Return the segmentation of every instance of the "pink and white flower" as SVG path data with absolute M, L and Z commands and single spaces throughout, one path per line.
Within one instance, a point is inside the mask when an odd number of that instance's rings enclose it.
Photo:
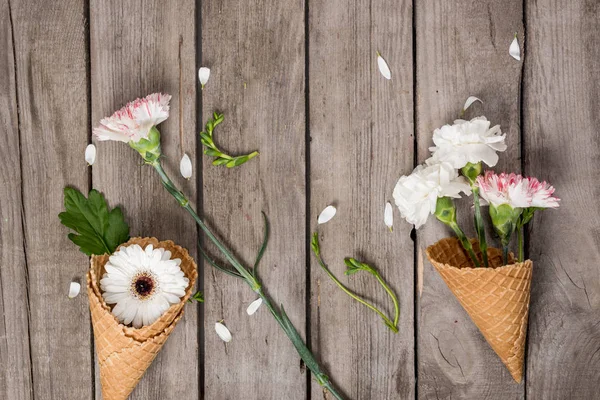
M 481 116 L 468 121 L 464 120 L 456 120 L 453 125 L 445 125 L 440 128 L 435 130 L 433 134 L 433 141 L 435 146 L 428 148 L 432 153 L 431 163 L 449 162 L 455 168 L 459 169 L 464 167 L 468 163 L 476 164 L 482 162 L 491 167 L 496 166 L 499 156 L 495 153 L 504 151 L 508 148 L 505 142 L 505 134 L 502 134 L 499 124 L 490 129 L 490 122 L 485 117 Z
M 491 171 L 486 171 L 484 175 L 477 176 L 477 180 L 482 198 L 495 207 L 505 204 L 507 204 L 514 208 L 525 208 L 531 205 L 532 197 L 528 189 L 528 181 L 521 176 L 513 173 L 509 174 L 502 173 L 498 175 Z
M 525 178 L 527 182 L 527 189 L 532 199 L 529 207 L 544 208 L 558 208 L 560 199 L 553 196 L 554 191 L 555 191 L 554 187 L 550 185 L 546 182 L 540 182 L 537 178 L 533 177 Z
M 394 188 L 393 195 L 396 204 L 403 218 L 418 228 L 423 225 L 431 214 L 435 213 L 437 201 L 438 197 L 445 197 L 460 198 L 460 192 L 470 193 L 470 186 L 462 176 L 459 176 L 458 172 L 450 163 L 443 163 L 431 165 L 418 165 L 410 175 L 401 177 Z
M 142 139 L 147 138 L 150 131 L 153 127 L 166 120 L 169 116 L 169 103 L 171 96 L 167 94 L 155 93 L 149 95 L 144 98 L 139 98 L 129 103 L 109 117 L 101 119 L 99 126 L 93 129 L 94 136 L 99 140 L 110 140 L 128 143 L 132 141 L 136 143 Z

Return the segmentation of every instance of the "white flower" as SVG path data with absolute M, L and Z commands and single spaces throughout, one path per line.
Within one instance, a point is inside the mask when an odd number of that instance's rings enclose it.
M 202 90 L 208 81 L 210 76 L 210 69 L 206 67 L 201 67 L 198 72 L 199 80 L 201 84 L 201 85 Z
M 435 212 L 438 197 L 445 197 L 460 198 L 459 192 L 470 193 L 470 186 L 463 177 L 458 175 L 458 171 L 451 165 L 447 163 L 442 163 L 425 166 L 421 165 L 416 167 L 410 176 L 401 176 L 394 189 L 393 194 L 396 204 L 403 218 L 418 228 L 424 224 L 429 216 Z
M 258 298 L 251 303 L 250 304 L 246 310 L 248 315 L 253 315 L 259 308 L 262 304 L 263 301 L 262 298 Z
M 389 80 L 391 79 L 391 72 L 387 63 L 383 57 L 377 51 L 377 61 L 379 70 L 383 77 Z
M 100 282 L 104 300 L 108 304 L 116 304 L 112 310 L 113 315 L 121 322 L 126 325 L 132 324 L 136 328 L 149 325 L 156 321 L 173 304 L 177 304 L 184 295 L 189 282 L 180 267 L 181 259 L 171 259 L 171 252 L 161 248 L 154 249 L 153 245 L 147 245 L 144 251 L 139 245 L 135 244 L 120 249 L 111 256 L 105 266 L 106 272 Z
M 435 130 L 433 136 L 433 141 L 436 146 L 428 148 L 433 153 L 432 162 L 436 163 L 443 162 L 448 162 L 455 168 L 459 169 L 463 167 L 468 163 L 476 164 L 482 161 L 489 166 L 492 167 L 496 165 L 498 161 L 497 151 L 504 152 L 508 146 L 504 143 L 506 135 L 501 133 L 499 124 L 490 129 L 490 122 L 484 117 L 478 117 L 469 121 L 463 120 L 456 120 L 453 125 L 445 125 L 440 128 Z
M 186 154 L 184 154 L 180 162 L 180 172 L 182 176 L 186 179 L 190 179 L 192 175 L 192 163 L 190 157 Z
M 491 171 L 486 171 L 485 174 L 477 177 L 477 181 L 482 198 L 495 207 L 505 204 L 509 205 L 513 208 L 525 208 L 530 206 L 532 200 L 532 196 L 528 189 L 528 181 L 523 179 L 521 175 L 517 175 L 513 173 L 509 174 L 502 173 L 498 175 Z
M 329 205 L 321 212 L 318 218 L 318 224 L 323 224 L 327 222 L 333 218 L 336 214 L 337 211 L 335 207 L 331 205 Z
M 169 114 L 169 103 L 171 96 L 167 94 L 155 93 L 140 99 L 136 99 L 117 111 L 110 117 L 102 119 L 99 126 L 93 129 L 94 136 L 99 140 L 108 140 L 119 141 L 128 143 L 132 141 L 136 144 L 140 139 L 147 138 L 151 128 L 159 124 L 168 118 Z
M 384 213 L 384 221 L 385 225 L 389 228 L 390 232 L 393 230 L 393 211 L 392 206 L 390 202 L 387 202 L 385 206 Z
M 80 292 L 81 287 L 80 283 L 76 282 L 71 282 L 70 285 L 69 289 L 68 298 L 71 299 L 75 298 Z
M 90 144 L 86 147 L 85 154 L 85 160 L 90 166 L 94 164 L 96 157 L 97 150 L 95 145 L 94 144 Z
M 225 342 L 229 342 L 232 340 L 232 336 L 228 328 L 221 321 L 216 323 L 215 324 L 215 330 L 218 336 Z

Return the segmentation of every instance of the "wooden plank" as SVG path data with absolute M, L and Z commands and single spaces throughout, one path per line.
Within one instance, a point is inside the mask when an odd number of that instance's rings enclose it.
M 499 124 L 507 137 L 508 150 L 500 156 L 500 162 L 493 170 L 520 171 L 520 130 L 519 126 L 520 104 L 519 88 L 522 64 L 509 56 L 508 49 L 515 33 L 523 38 L 522 2 L 518 0 L 503 2 L 483 2 L 468 0 L 453 2 L 426 1 L 417 2 L 416 18 L 417 46 L 417 126 L 418 160 L 422 162 L 431 155 L 427 147 L 432 145 L 432 134 L 434 129 L 457 119 L 467 97 L 473 95 L 483 99 L 484 105 L 476 103 L 466 114 L 466 119 L 484 114 L 494 125 Z M 429 262 L 425 260 L 423 293 L 418 302 L 418 398 L 523 398 L 524 386 L 515 383 L 504 366 Z M 454 236 L 432 217 L 428 224 L 417 232 L 417 245 L 422 250 L 445 236 Z M 466 199 L 459 203 L 459 222 L 469 236 L 473 236 L 471 201 Z M 497 241 L 491 240 L 488 229 L 488 241 L 498 247 Z
M 401 220 L 397 212 L 394 232 L 390 233 L 383 220 L 385 201 L 393 202 L 392 193 L 397 179 L 413 167 L 413 108 L 412 1 L 357 2 L 338 0 L 326 2 L 312 1 L 309 8 L 310 156 L 310 229 L 320 232 L 323 257 L 335 274 L 352 288 L 393 314 L 392 302 L 379 284 L 368 274 L 344 277 L 344 258 L 351 256 L 364 260 L 377 268 L 394 289 L 400 299 L 401 315 L 398 334 L 392 333 L 377 315 L 348 297 L 323 272 L 315 259 L 311 257 L 311 322 L 312 344 L 325 362 L 328 372 L 347 397 L 353 399 L 410 398 L 414 396 L 414 245 L 410 237 L 411 227 Z M 327 204 L 335 204 L 338 210 L 336 218 L 317 228 L 316 219 Z M 379 72 L 376 59 L 378 50 L 391 66 L 392 79 L 388 81 Z M 312 398 L 322 398 L 321 388 L 313 383 Z
M 70 281 L 74 279 L 83 280 L 87 269 L 89 260 L 67 239 L 67 230 L 59 222 L 57 216 L 63 209 L 62 187 L 72 185 L 84 191 L 88 190 L 88 168 L 82 156 L 88 139 L 88 78 L 84 2 L 80 0 L 56 2 L 13 1 L 10 9 L 16 58 L 17 88 L 22 174 L 23 240 L 25 247 L 26 270 L 16 284 L 28 289 L 29 307 L 22 305 L 11 313 L 18 312 L 22 317 L 5 316 L 10 323 L 23 325 L 22 318 L 29 314 L 30 354 L 33 374 L 32 385 L 24 381 L 22 389 L 26 399 L 31 397 L 30 389 L 37 398 L 75 399 L 90 399 L 92 394 L 89 311 L 85 294 L 70 301 L 67 296 Z M 18 232 L 12 240 L 19 240 L 19 220 L 10 227 Z M 15 261 L 21 258 L 20 246 L 15 248 Z M 10 156 L 13 167 L 17 162 L 18 152 Z M 28 368 L 28 362 L 21 359 L 23 369 Z M 26 334 L 21 345 L 27 346 Z M 10 189 L 15 193 L 19 190 L 18 186 Z M 26 370 L 21 370 L 25 378 L 28 374 Z M 3 276 L 6 267 L 10 267 L 3 263 Z M 18 201 L 18 195 L 14 195 L 13 200 Z M 20 356 L 27 357 L 25 350 Z
M 561 1 L 527 2 L 526 14 L 527 36 L 525 56 L 524 121 L 525 173 L 551 181 L 557 189 L 557 196 L 562 199 L 560 209 L 537 213 L 530 234 L 529 256 L 534 262 L 527 362 L 527 399 L 597 399 L 600 376 L 600 234 L 598 170 L 596 161 L 600 156 L 598 101 L 600 74 L 598 63 L 600 56 L 600 8 L 598 3 Z
M 160 126 L 165 169 L 176 183 L 190 198 L 193 205 L 196 201 L 196 187 L 194 179 L 186 181 L 179 174 L 179 161 L 185 151 L 195 161 L 196 133 L 195 1 L 181 0 L 176 2 L 146 1 L 142 2 L 92 1 L 90 6 L 92 93 L 92 124 L 97 124 L 99 120 L 131 100 L 157 91 L 172 94 L 170 118 Z M 151 236 L 172 240 L 189 249 L 192 255 L 196 254 L 197 231 L 192 219 L 163 188 L 154 170 L 142 164 L 140 157 L 123 143 L 99 143 L 98 159 L 93 168 L 93 186 L 103 192 L 111 204 L 123 204 L 132 235 Z M 198 391 L 198 369 L 197 308 L 189 305 L 185 315 L 131 396 L 132 399 L 179 399 L 196 395 Z M 181 121 L 183 125 L 183 133 L 178 129 Z M 180 94 L 180 69 L 182 81 Z
M 204 212 L 206 219 L 248 265 L 252 265 L 263 237 L 262 210 L 269 216 L 271 233 L 268 249 L 261 263 L 259 274 L 268 293 L 281 303 L 300 332 L 305 330 L 305 188 L 304 1 L 290 0 L 238 1 L 228 0 L 218 2 L 204 2 L 202 10 L 202 64 L 211 68 L 213 74 L 202 93 L 203 123 L 216 110 L 224 113 L 225 121 L 214 131 L 217 143 L 232 154 L 242 154 L 259 149 L 260 156 L 239 167 L 233 169 L 211 166 L 212 158 L 204 156 Z M 292 345 L 265 307 L 252 316 L 246 314 L 246 308 L 256 297 L 246 284 L 214 269 L 206 264 L 205 269 L 205 349 L 206 371 L 205 399 L 303 399 L 306 395 L 306 371 Z M 225 345 L 215 334 L 214 323 L 222 318 L 233 333 L 233 341 Z M 206 246 L 216 255 L 214 246 Z
M 8 167 L 0 169 L 0 312 L 2 316 L 0 322 L 0 398 L 21 400 L 33 398 L 29 342 L 27 266 L 25 255 L 22 218 L 22 179 L 20 165 L 20 154 L 16 91 L 16 82 L 13 39 L 13 27 L 11 18 L 10 7 L 6 0 L 0 3 L 0 43 L 4 50 L 0 58 L 0 134 L 3 144 L 0 150 L 0 157 Z

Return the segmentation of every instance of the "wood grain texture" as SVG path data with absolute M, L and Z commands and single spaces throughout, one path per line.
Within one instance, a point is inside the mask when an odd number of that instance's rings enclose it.
M 211 68 L 211 78 L 202 93 L 203 123 L 217 110 L 224 113 L 225 121 L 215 131 L 216 143 L 232 154 L 244 154 L 258 149 L 261 155 L 241 166 L 231 169 L 211 165 L 212 158 L 204 156 L 203 194 L 206 219 L 247 264 L 252 266 L 263 237 L 262 210 L 269 216 L 271 234 L 268 248 L 259 268 L 266 291 L 279 303 L 283 303 L 290 318 L 301 334 L 305 329 L 305 132 L 304 71 L 304 0 L 227 1 L 204 2 L 202 10 L 202 65 Z M 291 343 L 263 305 L 253 317 L 246 314 L 246 307 L 257 297 L 246 284 L 205 264 L 205 399 L 302 399 L 306 397 L 307 373 Z M 233 341 L 226 344 L 216 336 L 214 323 L 222 318 L 233 334 Z M 214 246 L 207 246 L 216 257 Z
M 9 322 L 23 325 L 22 318 L 29 316 L 29 333 L 31 365 L 33 374 L 32 385 L 25 381 L 22 390 L 26 398 L 31 398 L 31 389 L 36 398 L 74 399 L 88 399 L 92 398 L 91 371 L 91 350 L 89 316 L 86 296 L 82 295 L 71 301 L 67 297 L 70 281 L 83 279 L 88 263 L 87 258 L 67 239 L 67 230 L 60 223 L 57 216 L 63 209 L 63 187 L 70 184 L 84 191 L 88 190 L 88 169 L 83 157 L 88 135 L 88 112 L 86 32 L 84 17 L 84 1 L 72 0 L 58 3 L 26 1 L 13 2 L 10 9 L 16 58 L 17 88 L 22 175 L 23 242 L 25 253 L 26 270 L 19 271 L 13 289 L 24 288 L 28 289 L 29 307 L 24 304 L 10 312 L 22 315 Z M 12 167 L 4 168 L 4 176 L 9 173 L 6 169 L 13 169 L 13 174 L 18 172 L 17 153 L 5 154 L 4 162 Z M 18 239 L 20 228 L 18 220 L 13 220 L 15 233 L 13 240 Z M 15 261 L 22 260 L 21 249 L 13 247 Z M 6 266 L 3 259 L 2 274 L 20 265 Z M 24 369 L 30 364 L 27 360 L 18 361 Z M 13 183 L 12 191 L 19 191 L 18 181 Z M 11 137 L 7 151 L 16 144 Z M 23 334 L 23 345 L 27 346 L 27 335 Z M 75 367 L 64 373 L 66 365 Z M 27 380 L 27 371 L 19 370 Z M 13 207 L 22 207 L 17 203 Z
M 500 156 L 500 161 L 495 170 L 520 171 L 520 131 L 519 127 L 521 63 L 509 56 L 508 49 L 516 31 L 522 39 L 522 1 L 494 2 L 464 1 L 452 2 L 425 1 L 417 2 L 416 18 L 417 50 L 417 126 L 418 160 L 422 162 L 431 155 L 427 147 L 432 145 L 432 134 L 435 129 L 458 118 L 465 100 L 471 95 L 481 98 L 485 104 L 476 103 L 467 111 L 466 118 L 484 115 L 495 125 L 499 123 L 507 138 L 508 150 Z M 418 394 L 420 398 L 522 398 L 525 386 L 514 383 L 509 373 L 432 266 L 426 259 L 424 271 L 424 285 L 422 297 L 417 298 L 418 312 Z M 445 236 L 454 236 L 432 217 L 427 225 L 418 230 L 417 245 L 423 249 Z M 469 198 L 458 202 L 459 222 L 468 235 L 474 235 Z M 488 243 L 498 245 L 488 234 Z
M 311 254 L 311 322 L 312 344 L 322 359 L 329 374 L 349 399 L 377 399 L 410 398 L 414 396 L 414 245 L 410 237 L 411 226 L 401 221 L 397 212 L 394 232 L 390 233 L 383 220 L 385 201 L 393 201 L 392 192 L 397 179 L 413 166 L 413 71 L 412 48 L 412 3 L 408 1 L 358 2 L 338 0 L 326 2 L 311 2 L 309 10 L 310 156 L 310 229 L 319 231 L 323 257 L 340 280 L 393 315 L 393 305 L 382 287 L 368 273 L 344 277 L 344 258 L 351 256 L 366 262 L 378 269 L 399 297 L 401 310 L 398 335 L 391 332 L 377 315 L 343 293 L 323 271 Z M 338 210 L 335 218 L 326 224 L 317 227 L 317 216 L 328 204 L 334 204 Z M 391 66 L 392 80 L 386 80 L 378 70 L 376 56 L 378 50 Z M 312 384 L 312 399 L 324 398 L 319 384 Z
M 177 2 L 143 1 L 91 1 L 90 8 L 91 72 L 92 102 L 92 125 L 96 125 L 102 117 L 109 115 L 127 102 L 154 92 L 172 94 L 170 119 L 158 126 L 162 136 L 163 165 L 173 180 L 188 196 L 193 205 L 196 201 L 196 187 L 194 179 L 187 181 L 179 175 L 179 161 L 185 151 L 195 161 L 196 129 L 195 10 L 195 1 L 182 0 Z M 196 226 L 191 218 L 163 188 L 156 173 L 151 167 L 143 165 L 140 156 L 124 143 L 97 142 L 98 152 L 97 162 L 93 167 L 93 187 L 104 193 L 112 206 L 122 203 L 125 216 L 130 225 L 132 236 L 154 236 L 162 240 L 169 239 L 186 248 L 195 258 L 197 233 Z M 198 394 L 198 361 L 197 306 L 188 305 L 184 316 L 132 394 L 131 399 L 178 399 L 194 397 Z M 180 66 L 182 73 L 182 104 L 180 104 Z M 182 117 L 183 132 L 179 131 Z M 195 162 L 194 171 L 198 173 Z
M 600 90 L 600 4 L 596 2 L 538 1 L 527 3 L 527 36 L 525 58 L 526 65 L 524 107 L 525 170 L 527 174 L 549 180 L 557 189 L 556 195 L 562 199 L 559 209 L 539 212 L 533 222 L 530 233 L 529 256 L 534 262 L 527 360 L 527 399 L 597 399 L 600 376 L 600 187 L 597 182 L 600 147 L 598 128 L 600 123 L 598 94 Z
M 20 400 L 33 398 L 29 340 L 27 268 L 25 255 L 23 231 L 22 179 L 20 164 L 20 147 L 16 93 L 16 80 L 13 41 L 13 28 L 8 1 L 1 1 L 0 6 L 0 45 L 3 50 L 0 56 L 0 134 L 3 144 L 0 148 L 0 159 L 12 167 L 0 169 L 0 315 L 0 371 L 0 398 Z

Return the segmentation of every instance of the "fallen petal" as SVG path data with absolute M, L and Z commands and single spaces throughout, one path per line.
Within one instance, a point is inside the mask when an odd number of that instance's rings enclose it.
M 68 296 L 69 299 L 75 298 L 80 292 L 81 287 L 80 283 L 76 282 L 71 282 L 70 284 Z
M 336 214 L 337 210 L 334 206 L 329 205 L 321 212 L 318 218 L 318 224 L 323 224 L 327 222 L 333 218 Z
M 378 67 L 380 72 L 384 77 L 385 78 L 389 80 L 391 79 L 391 72 L 387 63 L 379 53 L 378 51 L 377 53 L 377 59 Z
M 387 227 L 392 231 L 393 229 L 393 210 L 392 206 L 390 202 L 387 202 L 385 206 L 384 217 L 384 222 Z
M 482 100 L 474 96 L 470 96 L 466 101 L 463 107 L 462 112 L 466 111 L 474 102 L 478 101 L 483 104 Z
M 215 329 L 218 336 L 225 342 L 229 342 L 232 340 L 232 336 L 228 328 L 221 322 L 217 322 L 215 325 Z
M 85 160 L 90 166 L 94 164 L 96 157 L 97 149 L 96 151 L 96 147 L 94 144 L 90 144 L 86 147 L 85 154 Z
M 262 298 L 258 298 L 249 305 L 246 311 L 248 315 L 253 315 L 259 308 L 262 304 L 263 301 Z
M 182 176 L 186 179 L 190 179 L 192 175 L 192 163 L 190 157 L 186 154 L 184 154 L 180 162 L 180 172 Z
M 517 60 L 521 61 L 521 56 L 519 42 L 518 44 L 517 34 L 515 34 L 514 39 L 511 44 L 509 50 L 509 54 L 514 58 Z
M 208 82 L 210 75 L 210 69 L 206 67 L 201 67 L 199 70 L 198 74 L 200 83 L 201 83 L 201 88 L 204 88 L 205 84 Z

